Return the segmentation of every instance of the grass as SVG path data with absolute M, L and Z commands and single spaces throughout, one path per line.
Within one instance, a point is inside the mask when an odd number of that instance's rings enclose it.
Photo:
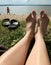
M 25 22 L 23 21 L 20 22 L 20 25 L 22 26 L 18 27 L 19 28 L 15 30 L 11 30 L 11 32 L 7 27 L 3 27 L 2 25 L 2 21 L 0 21 L 0 44 L 7 46 L 9 49 L 11 47 L 22 38 L 25 34 L 25 29 L 24 31 L 25 26 Z M 23 24 L 23 22 L 24 22 L 24 23 Z
M 21 20 L 23 21 L 20 21 L 20 27 L 17 28 L 19 29 L 13 30 L 10 31 L 6 26 L 6 28 L 2 26 L 2 21 L 0 21 L 0 45 L 3 45 L 9 48 L 15 45 L 20 39 L 24 37 L 25 33 L 25 25 L 26 27 L 25 23 L 26 25 L 25 21 Z M 46 43 L 49 54 L 51 60 L 51 23 L 50 21 L 47 29 L 47 31 L 44 38 L 45 38 Z

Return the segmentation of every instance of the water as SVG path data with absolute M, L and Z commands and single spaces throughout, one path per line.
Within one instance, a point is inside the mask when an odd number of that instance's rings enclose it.
M 42 10 L 45 10 L 50 17 L 51 15 L 51 6 L 9 6 L 11 14 L 18 14 L 18 15 L 22 14 L 20 15 L 24 14 L 28 14 L 33 10 L 35 10 L 39 16 L 39 12 Z M 0 13 L 2 14 L 6 14 L 7 12 L 7 8 L 6 10 L 7 6 L 0 6 Z

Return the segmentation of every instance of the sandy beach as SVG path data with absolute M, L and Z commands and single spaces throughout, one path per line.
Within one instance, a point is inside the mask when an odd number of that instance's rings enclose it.
M 22 15 L 10 14 L 4 14 L 0 15 L 0 20 L 2 20 L 6 18 L 9 18 L 11 20 L 12 19 L 21 20 L 25 20 L 26 16 L 27 15 Z
M 21 20 L 25 20 L 27 16 L 28 15 L 22 15 L 10 14 L 1 14 L 0 16 L 0 20 L 2 20 L 6 18 L 9 18 L 11 20 L 12 19 Z M 50 21 L 51 20 L 51 16 L 49 16 Z M 39 16 L 36 17 L 39 18 Z

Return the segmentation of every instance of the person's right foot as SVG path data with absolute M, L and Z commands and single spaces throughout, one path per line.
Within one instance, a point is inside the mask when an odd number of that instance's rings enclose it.
M 26 19 L 26 33 L 30 31 L 32 38 L 34 35 L 35 30 L 34 32 L 35 29 L 36 19 L 36 12 L 35 11 L 31 11 L 33 12 L 29 14 Z
M 39 26 L 42 34 L 43 36 L 45 34 L 49 21 L 49 19 L 45 12 L 43 11 L 40 12 L 40 17 L 38 21 L 39 22 Z

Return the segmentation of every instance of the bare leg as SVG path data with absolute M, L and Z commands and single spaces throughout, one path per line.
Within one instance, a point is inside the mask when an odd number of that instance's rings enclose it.
M 26 59 L 27 53 L 29 46 L 34 34 L 33 35 L 33 31 L 34 27 L 32 26 L 35 26 L 35 22 L 33 22 L 34 17 L 33 19 L 31 15 L 31 14 L 27 17 L 26 22 L 27 20 L 26 30 L 26 34 L 23 39 L 22 39 L 14 46 L 0 57 L 0 65 L 24 65 L 25 59 Z
M 26 55 L 28 50 L 31 39 L 30 34 L 30 33 L 29 31 L 21 41 L 20 41 L 13 47 L 5 53 L 0 57 L 0 65 L 24 65 L 25 59 L 26 59 Z
M 44 13 L 42 14 L 41 15 L 40 18 L 41 18 L 41 22 L 42 22 L 42 24 L 40 24 L 40 27 L 38 27 L 38 31 L 37 34 L 36 33 L 35 39 L 36 41 L 34 46 L 28 58 L 28 59 L 25 65 L 50 65 L 50 61 L 49 61 L 48 53 L 47 53 L 47 48 L 46 48 L 45 42 L 44 43 L 43 34 L 45 29 L 47 28 L 47 25 L 46 25 L 49 20 L 48 18 L 47 15 L 45 15 Z M 41 16 L 44 14 L 45 18 L 43 18 L 43 21 L 42 21 L 42 17 Z M 46 22 L 45 26 L 43 27 L 44 22 Z M 43 28 L 46 28 L 43 30 Z M 41 12 L 42 13 L 42 11 Z M 43 28 L 42 27 L 43 27 Z M 43 32 L 42 32 L 43 31 Z

